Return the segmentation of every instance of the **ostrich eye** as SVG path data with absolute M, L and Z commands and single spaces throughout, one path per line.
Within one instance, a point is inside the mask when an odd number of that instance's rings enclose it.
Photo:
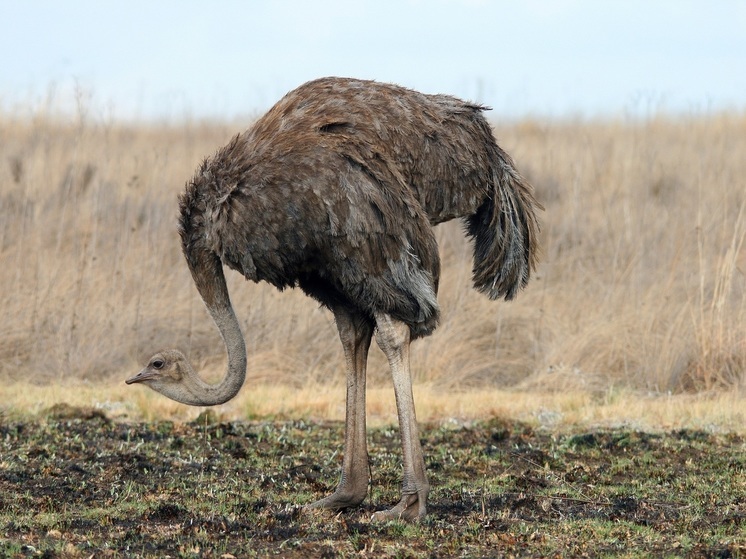
M 164 364 L 164 361 L 162 360 L 156 360 L 154 361 L 153 361 L 152 365 L 154 368 L 159 370 L 163 368 Z

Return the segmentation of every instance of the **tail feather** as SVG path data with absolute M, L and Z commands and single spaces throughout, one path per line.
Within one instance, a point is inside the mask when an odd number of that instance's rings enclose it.
M 475 288 L 493 299 L 504 298 L 509 301 L 517 294 L 518 290 L 526 285 L 536 265 L 539 227 L 536 211 L 542 207 L 534 198 L 532 186 L 518 173 L 510 157 L 496 145 L 494 154 L 490 194 L 476 212 L 467 219 L 467 232 L 474 240 L 474 255 L 473 278 Z

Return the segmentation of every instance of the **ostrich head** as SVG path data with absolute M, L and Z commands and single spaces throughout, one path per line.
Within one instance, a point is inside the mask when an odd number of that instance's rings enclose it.
M 126 380 L 126 384 L 142 383 L 152 389 L 172 399 L 183 402 L 187 399 L 191 401 L 195 399 L 189 395 L 195 396 L 199 391 L 201 379 L 197 376 L 183 353 L 177 350 L 165 350 L 157 353 L 151 357 L 146 367 L 134 376 Z
M 243 372 L 227 375 L 228 380 L 215 385 L 204 382 L 194 370 L 183 353 L 177 350 L 173 349 L 158 352 L 150 358 L 147 366 L 134 376 L 126 380 L 126 384 L 141 383 L 159 393 L 173 400 L 189 405 L 204 406 L 221 404 L 233 397 L 237 392 L 243 382 Z

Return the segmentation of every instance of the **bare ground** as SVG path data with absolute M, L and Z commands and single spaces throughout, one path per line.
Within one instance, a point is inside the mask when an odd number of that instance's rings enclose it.
M 83 557 L 496 557 L 601 557 L 605 556 L 746 557 L 746 440 L 740 435 L 700 431 L 646 432 L 623 429 L 570 432 L 537 431 L 524 424 L 497 419 L 469 425 L 445 424 L 423 426 L 422 435 L 432 487 L 428 518 L 418 525 L 369 523 L 370 514 L 397 501 L 400 478 L 398 433 L 392 428 L 371 429 L 369 438 L 372 467 L 371 497 L 360 508 L 335 515 L 325 511 L 305 512 L 300 506 L 333 489 L 341 459 L 342 425 L 336 422 L 220 422 L 208 415 L 191 424 L 167 422 L 135 423 L 112 422 L 98 410 L 56 406 L 43 417 L 30 421 L 0 422 L 0 556 Z

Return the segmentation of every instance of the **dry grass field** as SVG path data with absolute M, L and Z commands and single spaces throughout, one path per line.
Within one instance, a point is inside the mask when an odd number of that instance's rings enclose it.
M 422 418 L 512 414 L 542 422 L 644 420 L 666 424 L 698 421 L 742 429 L 746 354 L 746 115 L 725 114 L 672 120 L 662 117 L 643 121 L 495 123 L 498 140 L 534 184 L 543 206 L 542 260 L 534 281 L 515 301 L 493 303 L 471 289 L 471 251 L 458 223 L 447 224 L 438 230 L 443 267 L 440 295 L 443 320 L 435 335 L 413 345 L 412 366 Z M 179 416 L 185 409 L 139 387 L 124 388 L 122 380 L 139 369 L 150 354 L 163 347 L 181 347 L 213 380 L 223 372 L 224 350 L 219 335 L 198 297 L 181 254 L 176 227 L 177 196 L 199 163 L 248 123 L 120 124 L 81 114 L 64 122 L 40 110 L 29 116 L 0 115 L 0 307 L 0 375 L 5 413 L 34 411 L 60 400 L 108 406 L 109 412 L 150 419 L 159 414 Z M 343 406 L 342 352 L 330 314 L 297 291 L 279 293 L 269 286 L 249 283 L 233 272 L 227 274 L 233 302 L 245 333 L 249 355 L 247 383 L 241 396 L 222 410 L 231 417 L 282 416 L 341 418 Z M 371 351 L 372 414 L 393 420 L 393 406 L 383 354 Z
M 247 124 L 122 124 L 91 117 L 83 109 L 77 119 L 63 122 L 42 111 L 22 117 L 0 112 L 0 386 L 0 556 L 80 558 L 95 557 L 741 557 L 746 550 L 744 434 L 746 426 L 746 115 L 730 114 L 672 120 L 543 123 L 528 121 L 495 126 L 499 141 L 535 185 L 543 206 L 542 262 L 531 285 L 512 303 L 491 302 L 471 289 L 471 251 L 457 222 L 440 226 L 442 324 L 433 336 L 413 344 L 412 361 L 419 421 L 432 487 L 428 518 L 416 525 L 370 523 L 370 515 L 398 496 L 401 472 L 393 397 L 382 352 L 370 352 L 371 494 L 361 507 L 338 514 L 304 512 L 299 506 L 330 492 L 339 471 L 344 403 L 343 357 L 330 314 L 296 291 L 282 292 L 227 274 L 233 302 L 246 335 L 249 361 L 246 386 L 239 396 L 209 415 L 124 383 L 157 348 L 179 346 L 213 381 L 221 375 L 226 361 L 221 339 L 197 294 L 182 258 L 176 228 L 176 197 L 201 160 Z

